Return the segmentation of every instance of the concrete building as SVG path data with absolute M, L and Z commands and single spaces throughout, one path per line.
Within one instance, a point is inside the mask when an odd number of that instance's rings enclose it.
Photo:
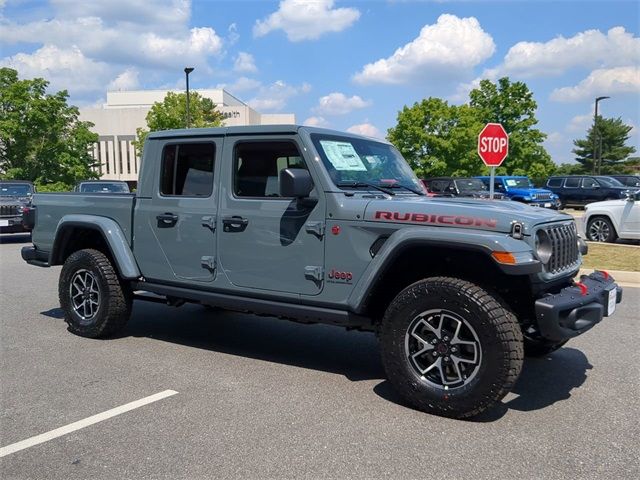
M 169 90 L 144 90 L 142 91 L 117 91 L 107 92 L 107 101 L 99 108 L 80 108 L 80 120 L 92 122 L 95 126 L 91 129 L 99 135 L 99 142 L 94 145 L 93 154 L 97 164 L 97 168 L 101 178 L 112 180 L 137 181 L 140 163 L 132 143 L 135 138 L 137 128 L 146 128 L 146 116 L 153 104 L 157 102 L 162 102 Z M 223 89 L 212 89 L 210 90 L 196 90 L 201 96 L 211 99 L 225 118 L 225 125 L 231 126 L 277 124 L 295 124 L 295 114 L 261 114 Z M 172 90 L 177 94 L 184 91 Z

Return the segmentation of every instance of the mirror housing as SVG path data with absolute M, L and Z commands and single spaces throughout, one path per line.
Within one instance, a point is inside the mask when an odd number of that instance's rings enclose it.
M 309 196 L 314 186 L 311 176 L 308 170 L 299 168 L 287 168 L 280 171 L 279 186 L 279 192 L 281 197 L 290 198 L 305 198 Z
M 636 201 L 640 191 L 636 191 L 628 190 L 624 192 L 627 201 L 633 202 Z

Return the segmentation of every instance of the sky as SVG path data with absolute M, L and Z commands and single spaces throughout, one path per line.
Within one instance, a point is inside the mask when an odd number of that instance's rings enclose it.
M 456 104 L 468 102 L 468 92 L 483 78 L 494 80 L 503 76 L 526 82 L 538 104 L 539 128 L 548 135 L 545 146 L 556 163 L 573 162 L 572 140 L 584 137 L 593 119 L 594 97 L 611 96 L 598 104 L 604 117 L 620 117 L 633 128 L 630 143 L 640 150 L 640 1 L 553 1 L 303 0 L 261 1 L 239 0 L 0 0 L 0 65 L 17 69 L 21 78 L 46 77 L 52 91 L 67 89 L 71 103 L 79 106 L 102 105 L 109 90 L 185 89 L 184 67 L 195 67 L 190 76 L 190 89 L 223 87 L 262 113 L 295 113 L 297 122 L 382 137 L 395 125 L 398 111 L 432 95 Z

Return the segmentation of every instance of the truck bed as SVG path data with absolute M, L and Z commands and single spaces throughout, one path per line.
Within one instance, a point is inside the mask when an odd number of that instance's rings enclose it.
M 82 215 L 82 214 L 103 216 L 112 219 L 118 223 L 128 242 L 131 246 L 132 234 L 132 217 L 135 194 L 129 194 L 79 193 L 71 192 L 69 193 L 57 193 L 35 194 L 33 198 L 33 204 L 36 208 L 37 221 L 33 234 L 33 243 L 37 249 L 46 252 L 51 251 L 57 226 L 62 218 L 67 215 Z

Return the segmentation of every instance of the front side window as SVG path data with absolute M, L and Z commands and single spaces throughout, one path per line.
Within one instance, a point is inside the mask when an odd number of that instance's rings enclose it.
M 392 145 L 373 140 L 350 137 L 319 134 L 312 134 L 311 138 L 318 153 L 334 184 L 340 189 L 352 189 L 361 186 L 369 186 L 386 188 L 403 187 L 408 191 L 412 191 L 421 195 L 423 191 L 419 180 L 399 152 Z
M 202 143 L 188 143 L 167 145 L 163 148 L 160 193 L 164 196 L 210 197 L 213 189 L 213 177 L 215 153 L 215 144 L 210 142 Z
M 509 178 L 505 179 L 505 182 L 508 187 L 517 188 L 530 188 L 532 187 L 531 183 L 528 178 L 518 177 L 514 177 L 516 178 Z
M 547 183 L 548 186 L 551 187 L 560 187 L 562 184 L 562 178 L 551 178 Z
M 584 177 L 582 184 L 583 188 L 595 188 L 599 186 L 598 182 L 594 179 L 589 177 L 585 178 Z
M 488 190 L 486 186 L 481 180 L 472 178 L 467 178 L 463 179 L 456 179 L 455 183 L 457 187 L 460 191 L 483 191 Z
M 297 168 L 308 169 L 296 145 L 292 142 L 273 141 L 275 142 L 241 142 L 236 145 L 234 156 L 234 194 L 239 197 L 254 197 L 258 198 L 271 197 L 276 198 L 280 197 L 279 179 L 281 171 L 287 168 Z

